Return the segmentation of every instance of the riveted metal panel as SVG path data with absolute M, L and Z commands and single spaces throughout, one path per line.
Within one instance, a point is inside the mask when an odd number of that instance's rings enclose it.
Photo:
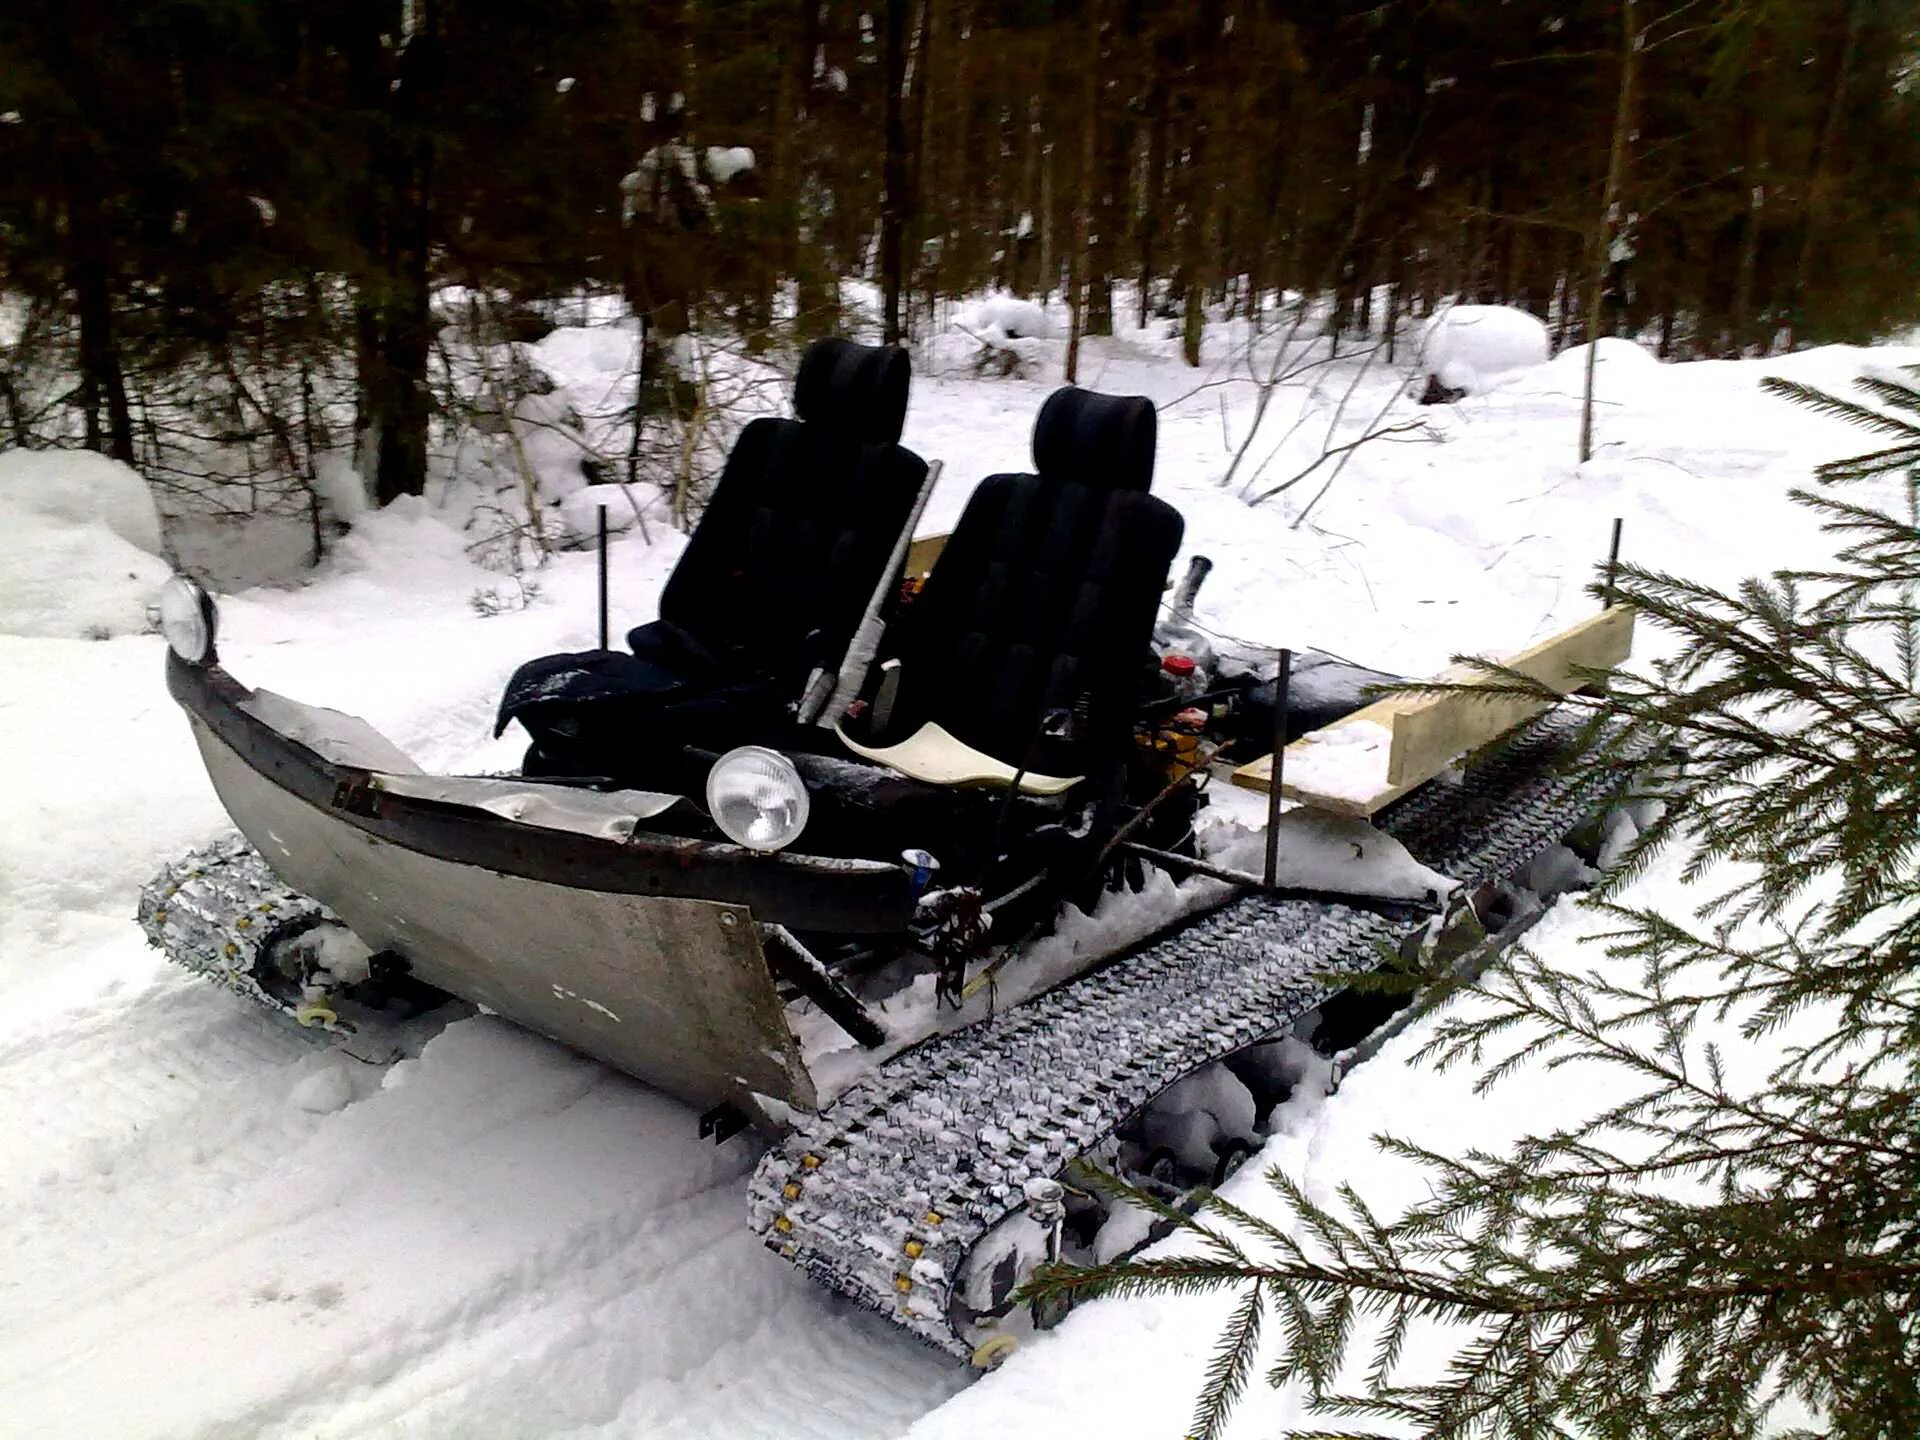
M 731 903 L 581 889 L 462 863 L 393 843 L 285 790 L 257 772 L 196 718 L 193 726 L 207 769 L 230 816 L 287 883 L 329 906 L 372 948 L 402 955 L 421 979 L 609 1063 L 703 1110 L 727 1101 L 756 1116 L 755 1093 L 808 1110 L 815 1108 L 815 1090 L 785 1019 L 749 910 Z

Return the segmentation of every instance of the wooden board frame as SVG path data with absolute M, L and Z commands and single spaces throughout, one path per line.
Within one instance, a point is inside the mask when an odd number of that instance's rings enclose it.
M 1544 708 L 1544 702 L 1523 696 L 1471 693 L 1471 688 L 1441 694 L 1388 696 L 1345 717 L 1327 728 L 1368 721 L 1385 726 L 1392 734 L 1385 786 L 1364 798 L 1315 792 L 1296 786 L 1283 771 L 1282 794 L 1297 801 L 1342 814 L 1366 817 L 1440 774 L 1459 757 L 1486 746 Z M 1615 604 L 1502 662 L 1505 668 L 1566 695 L 1587 682 L 1579 671 L 1612 668 L 1631 654 L 1635 612 L 1628 606 Z M 1234 784 L 1264 792 L 1271 787 L 1272 756 L 1266 755 L 1237 769 L 1232 777 Z M 1469 687 L 1496 685 L 1498 677 L 1450 674 L 1442 679 Z M 1306 736 L 1286 747 L 1295 753 L 1312 740 Z
M 907 578 L 922 579 L 931 571 L 951 536 L 948 531 L 914 538 L 910 543 L 907 553 L 904 570 Z
M 951 537 L 951 532 L 941 532 L 917 537 L 910 542 L 904 566 L 904 573 L 907 578 L 924 580 L 931 571 Z M 1170 577 L 1162 590 L 1171 590 L 1175 584 Z

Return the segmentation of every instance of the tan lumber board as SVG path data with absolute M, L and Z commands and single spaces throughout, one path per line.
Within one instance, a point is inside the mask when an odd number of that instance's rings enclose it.
M 945 532 L 917 537 L 910 542 L 905 565 L 905 574 L 911 578 L 922 578 L 930 572 L 951 536 Z
M 930 573 L 951 537 L 950 531 L 917 537 L 910 542 L 903 573 L 909 578 L 923 579 Z M 1170 578 L 1163 586 L 1163 591 L 1174 589 L 1174 581 Z
M 1281 790 L 1283 797 L 1338 814 L 1367 818 L 1415 787 L 1412 783 L 1388 787 L 1361 798 L 1307 789 L 1296 783 L 1290 772 L 1283 775 Z M 1374 702 L 1323 728 L 1332 729 L 1362 721 L 1371 721 L 1390 728 L 1395 713 L 1407 697 L 1390 696 Z M 1271 788 L 1272 755 L 1268 753 L 1234 770 L 1232 780 L 1235 785 L 1265 793 Z M 1287 747 L 1289 753 L 1296 753 L 1309 741 L 1304 736 Z
M 1489 743 L 1545 708 L 1545 701 L 1517 695 L 1476 695 L 1464 690 L 1412 699 L 1393 716 L 1388 782 L 1395 785 L 1422 783 L 1439 773 L 1458 756 Z M 1634 618 L 1632 607 L 1615 605 L 1502 662 L 1504 668 L 1564 695 L 1587 682 L 1578 670 L 1609 669 L 1625 660 L 1631 652 Z M 1497 685 L 1500 677 L 1476 677 L 1478 683 Z
M 1310 791 L 1294 783 L 1291 769 L 1283 771 L 1282 795 L 1339 814 L 1367 817 L 1441 773 L 1459 757 L 1486 746 L 1543 708 L 1543 702 L 1519 696 L 1475 695 L 1463 690 L 1436 695 L 1390 695 L 1332 723 L 1327 730 L 1367 720 L 1387 727 L 1391 735 L 1385 786 L 1362 798 Z M 1634 613 L 1629 606 L 1613 606 L 1500 663 L 1564 695 L 1586 682 L 1576 671 L 1609 668 L 1623 662 L 1631 652 Z M 1268 754 L 1238 768 L 1232 776 L 1234 784 L 1265 793 L 1271 786 L 1272 757 Z M 1499 679 L 1451 669 L 1438 679 L 1469 686 L 1497 684 Z M 1310 742 L 1304 737 L 1287 747 L 1292 754 Z

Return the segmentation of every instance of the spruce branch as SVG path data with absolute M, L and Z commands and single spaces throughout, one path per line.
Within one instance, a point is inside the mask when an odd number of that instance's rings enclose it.
M 1816 411 L 1878 433 L 1896 435 L 1913 442 L 1920 442 L 1920 427 L 1855 402 L 1846 400 L 1810 386 L 1776 377 L 1767 377 L 1760 383 L 1767 392 L 1793 401 Z
M 1587 1067 L 1612 1076 L 1607 1100 L 1491 1152 L 1451 1154 L 1407 1136 L 1375 1136 L 1380 1149 L 1424 1175 L 1425 1197 L 1383 1216 L 1350 1184 L 1324 1205 L 1276 1166 L 1257 1207 L 1203 1192 L 1194 1216 L 1159 1207 L 1203 1251 L 1086 1268 L 1046 1267 L 1029 1285 L 1036 1294 L 1232 1292 L 1237 1301 L 1209 1365 L 1195 1428 L 1214 1436 L 1243 1387 L 1257 1348 L 1272 1343 L 1269 1383 L 1298 1386 L 1327 1427 L 1295 1434 L 1472 1436 L 1722 1437 L 1780 1433 L 1788 1402 L 1812 1414 L 1819 1434 L 1892 1440 L 1920 1427 L 1920 930 L 1920 614 L 1920 475 L 1893 509 L 1819 490 L 1793 492 L 1838 547 L 1831 566 L 1755 577 L 1728 589 L 1628 564 L 1615 576 L 1615 594 L 1673 642 L 1669 659 L 1568 699 L 1496 662 L 1471 662 L 1472 681 L 1413 688 L 1554 701 L 1584 717 L 1572 763 L 1624 773 L 1643 764 L 1646 735 L 1666 736 L 1686 756 L 1682 776 L 1628 790 L 1639 834 L 1593 898 L 1595 962 L 1573 970 L 1518 948 L 1432 1015 L 1416 1063 L 1472 1069 L 1479 1094 L 1517 1075 Z M 1820 468 L 1822 481 L 1862 480 L 1911 466 L 1920 426 L 1791 381 L 1768 381 L 1769 391 L 1904 442 Z M 1665 852 L 1701 897 L 1687 916 L 1628 901 L 1623 888 Z M 1415 1325 L 1452 1325 L 1439 1372 L 1408 1378 Z M 1920 414 L 1920 389 L 1874 378 L 1860 391 L 1889 409 Z

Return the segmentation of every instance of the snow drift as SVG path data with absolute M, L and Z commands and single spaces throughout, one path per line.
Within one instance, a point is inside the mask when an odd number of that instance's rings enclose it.
M 1514 373 L 1546 362 L 1551 349 L 1547 329 L 1539 319 L 1513 307 L 1482 305 L 1454 305 L 1435 316 L 1425 325 L 1421 346 L 1422 366 L 1445 386 L 1474 394 L 1483 393 Z
M 1636 342 L 1621 337 L 1603 336 L 1591 345 L 1572 346 L 1558 355 L 1535 376 L 1526 377 L 1530 388 L 1535 381 L 1562 392 L 1583 390 L 1590 349 L 1594 355 L 1596 391 L 1617 404 L 1639 398 L 1644 389 L 1665 384 L 1665 372 L 1655 356 Z
M 147 630 L 146 608 L 171 571 L 163 557 L 159 516 L 143 479 L 127 465 L 87 451 L 11 451 L 0 455 L 0 633 L 30 636 L 100 639 Z

